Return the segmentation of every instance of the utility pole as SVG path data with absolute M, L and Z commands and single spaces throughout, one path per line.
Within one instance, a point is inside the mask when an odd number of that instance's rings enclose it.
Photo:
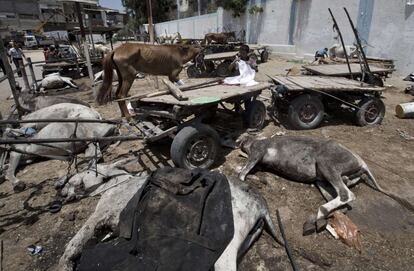
M 81 35 L 81 43 L 84 49 L 84 55 L 86 59 L 87 68 L 88 68 L 89 77 L 91 81 L 91 86 L 93 87 L 94 82 L 94 78 L 89 52 L 88 46 L 86 42 L 85 27 L 84 29 L 83 18 L 81 11 L 81 7 L 80 2 L 75 2 L 75 8 L 78 19 Z
M 147 0 L 147 4 L 148 22 L 148 29 L 150 37 L 150 41 L 153 45 L 154 41 L 154 28 L 153 24 L 152 7 L 152 0 Z

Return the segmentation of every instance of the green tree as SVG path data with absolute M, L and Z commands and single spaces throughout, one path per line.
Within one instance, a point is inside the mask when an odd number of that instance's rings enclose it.
M 147 0 L 122 0 L 122 5 L 126 8 L 127 12 L 130 17 L 134 18 L 138 25 L 143 25 L 141 24 L 147 23 Z M 165 21 L 170 19 L 168 16 L 171 10 L 177 9 L 176 0 L 152 0 L 152 6 L 153 22 L 156 23 Z
M 248 0 L 217 0 L 216 2 L 217 6 L 220 6 L 227 10 L 232 10 L 233 12 L 233 16 L 235 17 L 239 17 L 246 11 L 247 3 L 248 5 Z

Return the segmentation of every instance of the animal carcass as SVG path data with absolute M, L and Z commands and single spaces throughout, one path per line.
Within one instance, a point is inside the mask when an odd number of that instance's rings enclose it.
M 38 139 L 69 138 L 75 136 L 79 138 L 84 137 L 102 137 L 112 135 L 116 130 L 116 126 L 104 123 L 79 123 L 76 128 L 76 134 L 74 134 L 76 123 L 44 123 L 31 123 L 23 124 L 21 128 L 32 128 L 38 132 L 32 138 Z M 24 144 L 12 146 L 18 151 L 44 157 L 59 159 L 67 159 L 70 155 L 79 153 L 88 148 L 91 155 L 95 153 L 95 149 L 94 144 L 85 142 L 66 142 L 62 143 L 51 143 L 39 145 L 37 144 Z M 100 120 L 101 118 L 98 112 L 88 107 L 82 105 L 66 103 L 61 103 L 38 110 L 22 118 L 27 120 L 46 119 L 93 119 Z M 27 158 L 27 156 L 11 150 L 9 161 L 9 166 L 5 178 L 12 182 L 15 191 L 20 191 L 25 188 L 25 184 L 15 177 L 15 172 L 22 158 Z
M 312 138 L 308 137 L 288 136 L 260 139 L 256 139 L 249 136 L 241 140 L 241 148 L 249 155 L 247 163 L 242 169 L 239 175 L 240 180 L 244 181 L 247 175 L 257 163 L 261 163 L 292 180 L 307 183 L 312 183 L 319 180 L 329 183 L 334 189 L 336 194 L 332 200 L 319 207 L 316 217 L 312 217 L 305 225 L 304 232 L 309 233 L 317 228 L 319 230 L 323 228 L 326 224 L 326 218 L 331 212 L 354 200 L 356 196 L 347 188 L 354 185 L 361 179 L 373 188 L 389 196 L 401 204 L 409 209 L 414 210 L 413 205 L 396 195 L 383 189 L 379 186 L 367 165 L 359 156 L 340 144 L 330 140 Z
M 27 92 L 22 92 L 19 96 L 19 101 L 21 106 L 25 109 L 31 112 L 53 105 L 61 103 L 68 103 L 84 105 L 85 106 L 90 107 L 90 105 L 86 102 L 85 102 L 73 97 L 57 96 L 51 96 L 37 95 Z
M 78 88 L 78 87 L 74 81 L 69 77 L 64 77 L 59 75 L 59 73 L 54 73 L 44 76 L 46 77 L 42 80 L 38 86 L 37 91 L 41 91 L 52 89 L 60 89 L 66 87 Z
M 61 189 L 60 194 L 65 198 L 65 202 L 69 202 L 81 198 L 86 194 L 92 192 L 104 183 L 110 179 L 116 177 L 125 175 L 129 175 L 129 173 L 121 168 L 120 167 L 131 161 L 136 158 L 127 158 L 113 163 L 107 164 L 96 164 L 92 167 L 82 172 L 77 173 L 69 178 L 66 176 L 62 178 L 55 183 L 55 189 Z
M 284 243 L 278 239 L 276 231 L 271 220 L 267 205 L 264 199 L 247 185 L 240 182 L 234 178 L 228 178 L 231 196 L 231 200 L 234 228 L 234 234 L 232 239 L 214 265 L 214 270 L 219 271 L 236 271 L 238 257 L 246 252 L 251 245 L 259 236 L 264 226 L 272 236 L 281 243 Z M 74 262 L 79 256 L 88 241 L 93 238 L 96 233 L 103 229 L 109 229 L 115 233 L 119 232 L 120 215 L 122 211 L 146 181 L 146 178 L 130 176 L 131 180 L 125 181 L 128 176 L 121 176 L 122 180 L 117 180 L 118 185 L 109 190 L 105 191 L 97 205 L 94 212 L 68 244 L 63 255 L 60 259 L 57 270 L 62 271 L 66 271 L 73 270 Z

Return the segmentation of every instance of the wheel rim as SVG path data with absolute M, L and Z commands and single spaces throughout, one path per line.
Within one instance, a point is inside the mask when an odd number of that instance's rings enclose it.
M 369 105 L 365 111 L 365 120 L 369 123 L 375 122 L 379 115 L 380 111 L 377 104 L 375 103 L 371 103 L 373 104 Z
M 262 53 L 261 60 L 263 62 L 267 62 L 268 58 L 268 53 L 269 52 L 265 51 Z
M 198 77 L 199 73 L 198 69 L 195 65 L 191 65 L 193 66 L 188 67 L 187 74 L 188 72 L 189 77 Z
M 299 117 L 301 121 L 305 123 L 309 123 L 313 121 L 317 116 L 318 112 L 317 108 L 312 104 L 305 104 L 301 109 L 299 113 Z
M 214 147 L 213 139 L 206 137 L 200 137 L 191 141 L 187 149 L 186 158 L 186 163 L 191 167 L 201 167 L 211 160 L 212 155 L 213 157 L 213 153 L 212 151 Z
M 251 119 L 251 128 L 258 128 L 262 126 L 264 122 L 264 118 L 263 117 L 265 113 L 265 111 L 262 107 L 258 107 L 253 113 Z
M 217 74 L 220 76 L 224 77 L 229 75 L 230 74 L 230 70 L 229 72 L 228 68 L 230 64 L 231 63 L 224 62 L 220 64 L 217 68 Z

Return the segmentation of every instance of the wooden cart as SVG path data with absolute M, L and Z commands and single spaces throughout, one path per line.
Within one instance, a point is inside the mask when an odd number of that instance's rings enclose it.
M 303 76 L 276 76 L 272 78 L 276 85 L 276 89 L 272 90 L 272 104 L 271 113 L 273 117 L 279 118 L 281 113 L 287 114 L 289 123 L 296 129 L 312 129 L 318 127 L 322 121 L 326 111 L 333 110 L 345 106 L 354 112 L 356 123 L 361 126 L 377 124 L 381 123 L 385 113 L 385 106 L 381 99 L 381 94 L 386 88 L 366 84 L 362 82 L 341 77 Z
M 217 84 L 194 89 L 183 92 L 188 99 L 179 101 L 171 95 L 165 95 L 149 98 L 145 98 L 131 103 L 136 113 L 136 125 L 143 134 L 146 142 L 151 143 L 167 137 L 173 137 L 170 152 L 172 160 L 176 165 L 185 168 L 207 168 L 213 165 L 219 153 L 220 145 L 220 137 L 217 131 L 208 123 L 215 118 L 219 105 L 221 105 L 220 111 L 232 113 L 242 114 L 244 122 L 246 128 L 261 129 L 265 123 L 266 111 L 264 103 L 256 99 L 264 89 L 269 89 L 272 85 L 268 83 L 262 83 L 252 87 L 246 87 Z M 234 105 L 234 109 L 226 109 L 230 104 Z
M 350 75 L 347 64 L 323 64 L 321 65 L 306 65 L 302 66 L 306 71 L 307 73 L 315 75 L 327 76 L 344 77 L 349 77 Z M 377 65 L 370 65 L 371 73 L 378 75 L 382 77 L 388 77 L 394 70 L 394 69 L 376 66 Z M 362 72 L 361 65 L 357 63 L 351 63 L 350 66 L 353 78 L 359 78 L 362 76 Z
M 195 63 L 191 65 L 187 68 L 187 74 L 189 78 L 210 77 L 218 76 L 221 77 L 226 77 L 231 75 L 231 71 L 229 70 L 229 66 L 232 62 L 238 53 L 236 50 L 232 52 L 228 52 L 211 54 L 205 55 L 204 60 L 200 63 Z

